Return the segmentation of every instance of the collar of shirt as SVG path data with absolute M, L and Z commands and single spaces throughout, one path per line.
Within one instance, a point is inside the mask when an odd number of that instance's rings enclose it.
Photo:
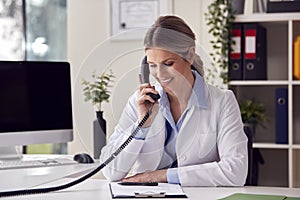
M 206 85 L 203 77 L 197 72 L 193 70 L 192 71 L 193 75 L 194 73 L 195 80 L 191 96 L 190 97 L 188 104 L 188 108 L 190 108 L 192 106 L 197 106 L 201 108 L 207 108 L 206 92 L 205 87 Z M 163 108 L 170 107 L 169 104 L 168 98 L 166 94 L 163 90 L 160 84 L 157 84 L 156 83 L 155 88 L 159 93 L 161 97 L 159 100 L 160 107 L 163 109 Z

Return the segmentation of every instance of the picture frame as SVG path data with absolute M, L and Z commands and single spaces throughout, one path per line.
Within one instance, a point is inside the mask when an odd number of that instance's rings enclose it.
M 168 14 L 172 14 L 172 0 L 111 0 L 111 33 L 112 39 L 119 40 L 132 40 L 142 39 L 146 31 L 154 22 L 159 16 Z

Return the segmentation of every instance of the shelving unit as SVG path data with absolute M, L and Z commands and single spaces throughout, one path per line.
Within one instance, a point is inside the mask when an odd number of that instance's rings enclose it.
M 265 123 L 265 127 L 257 127 L 253 147 L 259 149 L 264 159 L 265 163 L 259 166 L 259 174 L 258 185 L 269 186 L 300 187 L 300 96 L 300 80 L 293 80 L 293 41 L 300 33 L 300 13 L 264 13 L 266 14 L 236 15 L 236 22 L 241 23 L 250 23 L 255 22 L 265 27 L 267 31 L 267 80 L 243 81 L 233 81 L 229 82 L 230 88 L 234 91 L 239 102 L 241 102 L 246 99 L 255 99 L 261 102 L 266 106 L 267 114 L 269 121 Z M 275 88 L 288 88 L 288 144 L 275 144 Z

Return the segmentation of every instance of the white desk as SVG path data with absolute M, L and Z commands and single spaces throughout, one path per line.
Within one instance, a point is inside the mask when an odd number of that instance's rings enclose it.
M 56 186 L 59 184 L 64 184 L 75 179 L 73 178 L 67 178 L 59 179 L 62 177 L 74 177 L 84 171 L 89 171 L 98 164 L 79 164 L 77 165 L 56 167 L 36 168 L 13 170 L 0 170 L 0 190 L 3 191 L 14 189 L 22 189 L 31 187 L 52 186 Z M 1 199 L 13 200 L 18 199 L 53 200 L 60 200 L 58 199 L 67 200 L 83 200 L 81 199 L 90 200 L 94 199 L 97 200 L 102 200 L 111 199 L 110 189 L 109 191 L 108 181 L 101 179 L 90 179 L 80 184 L 65 190 L 46 194 L 30 195 L 5 198 L 1 198 Z M 188 195 L 188 199 L 197 200 L 201 199 L 210 200 L 214 200 L 236 193 L 270 194 L 281 195 L 285 195 L 291 197 L 300 197 L 300 188 L 296 189 L 275 187 L 200 187 L 184 187 L 183 190 Z M 42 184 L 41 183 L 49 182 L 41 185 Z
M 31 187 L 35 187 L 45 183 L 50 182 L 66 177 L 76 177 L 80 174 L 93 169 L 99 164 L 97 163 L 90 164 L 78 164 L 61 166 L 49 167 L 28 168 L 20 169 L 16 169 L 0 170 L 0 191 L 4 191 L 14 189 L 26 189 Z M 37 159 L 54 158 L 58 157 L 60 158 L 64 157 L 72 159 L 72 156 L 66 155 L 35 155 L 29 159 Z M 28 156 L 25 158 L 28 159 Z
M 112 199 L 111 194 L 109 190 L 108 181 L 101 179 L 90 179 L 78 185 L 68 189 L 61 191 L 45 194 L 31 195 L 14 197 L 4 198 L 0 198 L 7 200 L 33 200 L 31 199 L 40 200 L 61 200 L 83 200 L 81 199 L 90 200 L 103 200 Z M 295 189 L 271 187 L 252 187 L 246 186 L 248 187 L 183 187 L 184 192 L 188 195 L 188 199 L 195 200 L 203 199 L 206 200 L 215 200 L 224 197 L 228 196 L 235 193 L 244 193 L 263 194 L 267 194 L 286 195 L 290 197 L 300 197 L 300 189 Z M 61 183 L 65 183 L 74 179 L 64 179 L 52 183 L 47 185 L 55 185 Z M 161 199 L 166 199 L 164 198 L 158 198 Z

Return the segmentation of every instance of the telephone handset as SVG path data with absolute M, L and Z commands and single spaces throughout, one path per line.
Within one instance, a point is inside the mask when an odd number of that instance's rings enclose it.
M 147 83 L 151 82 L 149 80 L 150 71 L 149 68 L 149 64 L 147 62 L 147 57 L 145 56 L 142 61 L 141 66 L 141 78 L 142 83 Z M 161 95 L 152 93 L 148 93 L 146 94 L 150 96 L 150 97 L 156 101 L 157 100 L 161 97 L 159 96 Z

